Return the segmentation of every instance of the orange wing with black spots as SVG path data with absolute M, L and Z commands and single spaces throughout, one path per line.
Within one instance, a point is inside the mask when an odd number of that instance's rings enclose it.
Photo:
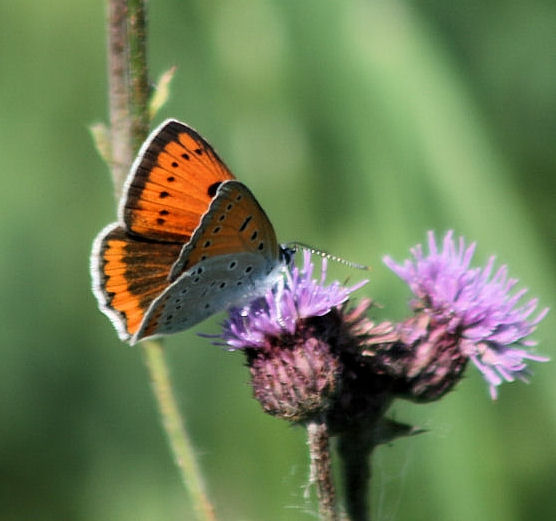
M 106 227 L 95 239 L 91 259 L 93 290 L 101 309 L 113 322 L 121 339 L 132 343 L 152 335 L 172 333 L 190 327 L 208 316 L 245 298 L 261 295 L 276 278 L 283 264 L 274 230 L 265 213 L 249 190 L 237 181 L 209 144 L 193 129 L 175 120 L 168 120 L 153 131 L 139 152 L 126 181 L 119 209 L 119 222 Z
M 115 223 L 105 228 L 96 238 L 91 258 L 91 271 L 93 279 L 93 290 L 103 312 L 110 318 L 117 330 L 121 340 L 128 341 L 140 327 L 146 311 L 154 299 L 160 295 L 168 286 L 168 276 L 172 266 L 179 256 L 182 244 L 160 243 L 131 236 L 119 225 Z
M 169 280 L 173 281 L 184 271 L 204 260 L 218 256 L 239 253 L 252 253 L 260 255 L 269 263 L 275 262 L 279 256 L 279 247 L 273 226 L 263 210 L 249 189 L 242 183 L 238 181 L 229 181 L 222 184 L 218 189 L 215 197 L 191 239 L 184 247 L 169 276 Z
M 186 243 L 200 223 L 202 215 L 206 212 L 221 182 L 235 178 L 210 145 L 196 131 L 184 124 L 175 120 L 168 120 L 156 129 L 142 147 L 127 179 L 120 208 L 120 219 L 132 233 L 159 241 Z

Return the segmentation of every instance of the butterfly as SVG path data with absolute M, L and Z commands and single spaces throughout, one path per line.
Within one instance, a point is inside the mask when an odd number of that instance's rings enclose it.
M 148 337 L 173 333 L 189 328 L 217 312 L 262 295 L 281 277 L 293 254 L 291 250 L 278 244 L 274 229 L 269 219 L 249 189 L 236 179 L 208 142 L 190 127 L 170 118 L 153 131 L 142 146 L 126 180 L 118 210 L 118 222 L 106 226 L 97 236 L 93 244 L 90 267 L 94 293 L 101 311 L 109 317 L 122 340 L 133 344 Z

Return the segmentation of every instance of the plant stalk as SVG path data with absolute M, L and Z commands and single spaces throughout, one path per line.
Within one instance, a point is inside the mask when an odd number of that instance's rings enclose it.
M 355 429 L 339 436 L 337 448 L 342 465 L 346 511 L 350 521 L 371 521 L 371 517 L 369 505 L 369 498 L 371 474 L 371 463 L 370 458 L 374 445 L 368 431 L 362 431 Z
M 133 150 L 135 154 L 148 135 L 150 122 L 148 106 L 149 96 L 149 87 L 147 57 L 147 32 L 146 21 L 145 0 L 128 0 L 128 15 L 129 47 L 130 95 L 131 141 Z
M 109 101 L 110 136 L 110 164 L 116 201 L 119 201 L 123 184 L 131 164 L 133 157 L 129 111 L 130 102 L 129 95 L 128 46 L 127 16 L 128 12 L 126 0 L 108 0 L 107 13 L 108 36 L 107 49 Z
M 339 521 L 336 505 L 335 492 L 332 475 L 328 427 L 324 421 L 312 421 L 307 424 L 307 429 L 310 458 L 310 482 L 316 485 L 319 508 L 320 521 Z

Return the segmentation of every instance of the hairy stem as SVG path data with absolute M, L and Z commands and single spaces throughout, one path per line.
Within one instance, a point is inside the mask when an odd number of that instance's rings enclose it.
M 130 101 L 129 96 L 128 48 L 127 37 L 127 16 L 128 12 L 126 0 L 108 0 L 108 40 L 107 44 L 110 134 L 110 148 L 111 168 L 114 185 L 114 190 L 116 201 L 120 199 L 122 187 L 133 158 L 129 110 Z
M 307 424 L 308 441 L 310 456 L 310 481 L 316 485 L 319 505 L 319 513 L 321 521 L 339 521 L 336 507 L 335 492 L 332 475 L 328 428 L 325 422 L 312 421 Z
M 131 138 L 132 148 L 136 153 L 147 136 L 149 129 L 149 112 L 148 108 L 149 90 L 148 69 L 147 64 L 146 23 L 145 0 L 128 0 L 129 24 L 128 23 L 129 39 L 130 98 Z

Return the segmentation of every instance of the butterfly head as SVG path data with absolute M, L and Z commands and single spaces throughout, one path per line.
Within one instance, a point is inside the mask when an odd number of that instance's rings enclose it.
M 295 254 L 297 250 L 288 244 L 280 244 L 279 256 L 280 262 L 288 268 L 294 267 L 293 266 Z

